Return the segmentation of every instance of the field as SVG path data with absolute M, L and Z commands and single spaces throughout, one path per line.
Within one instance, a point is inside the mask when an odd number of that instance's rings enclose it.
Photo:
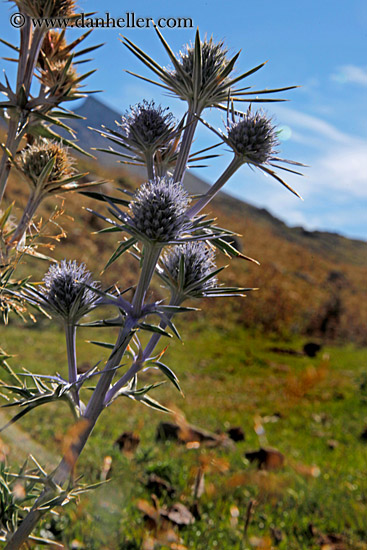
M 249 331 L 232 324 L 226 328 L 208 328 L 205 321 L 180 326 L 184 343 L 172 340 L 164 361 L 176 371 L 186 397 L 182 398 L 176 389 L 167 384 L 155 390 L 155 398 L 176 411 L 173 418 L 127 399 L 117 400 L 102 416 L 78 464 L 77 473 L 84 472 L 86 483 L 112 477 L 107 483 L 65 508 L 66 516 L 46 520 L 41 526 L 42 533 L 63 543 L 65 549 L 122 549 L 219 549 L 340 550 L 366 548 L 367 482 L 365 472 L 367 440 L 361 436 L 367 426 L 367 349 L 350 346 L 325 347 L 314 359 L 301 354 L 303 339 L 282 341 Z M 61 453 L 65 432 L 73 420 L 65 404 L 44 406 L 32 412 L 16 425 L 31 437 L 20 445 L 12 439 L 12 427 L 1 435 L 9 450 L 9 464 L 25 458 L 26 453 L 40 451 L 33 446 L 42 444 L 40 460 L 48 461 Z M 23 328 L 21 346 L 18 326 L 8 326 L 2 341 L 3 348 L 18 351 L 11 363 L 39 373 L 65 372 L 63 334 L 42 322 L 41 329 Z M 181 427 L 181 438 L 185 440 L 186 422 L 212 432 L 225 433 L 230 427 L 239 426 L 244 430 L 245 440 L 229 445 L 183 441 L 156 442 L 157 425 L 162 421 L 177 421 Z M 106 356 L 102 348 L 86 343 L 91 333 L 81 329 L 78 342 L 80 361 L 90 365 Z M 196 517 L 194 524 L 179 527 L 163 516 L 177 502 L 187 507 Z M 261 448 L 280 450 L 285 460 L 261 465 L 249 461 L 244 454 Z M 120 451 L 114 442 L 125 430 L 140 435 L 138 448 L 129 452 Z M 145 372 L 141 383 L 163 379 L 158 371 Z M 93 339 L 112 341 L 113 337 L 103 329 Z M 152 473 L 164 480 L 154 485 Z M 177 521 L 185 521 L 182 510 Z

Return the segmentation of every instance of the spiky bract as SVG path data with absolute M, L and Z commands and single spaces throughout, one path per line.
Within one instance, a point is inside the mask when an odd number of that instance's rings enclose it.
M 177 238 L 186 225 L 187 220 L 185 214 L 190 200 L 186 192 L 181 184 L 168 177 L 159 177 L 144 184 L 139 188 L 130 204 L 131 218 L 133 225 L 138 231 L 146 236 L 149 240 L 166 243 Z
M 59 31 L 55 29 L 50 29 L 44 37 L 41 48 L 38 58 L 38 67 L 42 69 L 46 68 L 48 64 L 51 65 L 58 61 L 62 61 L 66 59 L 68 55 L 69 49 L 65 37 L 65 31 Z
M 78 80 L 79 82 L 79 75 L 68 59 L 63 60 L 57 60 L 50 63 L 46 62 L 40 72 L 39 81 L 45 86 L 47 90 L 55 99 L 60 98 L 66 99 L 67 96 L 73 96 L 77 91 L 79 87 Z

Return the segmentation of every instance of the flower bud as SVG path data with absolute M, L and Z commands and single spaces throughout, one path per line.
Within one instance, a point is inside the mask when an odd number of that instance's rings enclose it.
M 79 75 L 71 63 L 65 71 L 65 69 L 68 59 L 57 60 L 50 63 L 40 70 L 40 75 L 39 79 L 44 86 L 49 90 L 51 90 L 52 95 L 56 98 L 60 98 L 72 95 L 78 90 L 79 86 L 77 82 Z
M 278 144 L 275 128 L 272 124 L 271 120 L 265 114 L 260 111 L 252 113 L 250 109 L 235 122 L 231 122 L 227 128 L 228 132 L 228 142 L 236 154 L 241 157 L 243 161 L 259 165 L 266 163 L 276 154 L 275 148 Z
M 214 43 L 212 37 L 208 40 L 201 41 L 201 86 L 203 88 L 213 81 L 217 76 L 219 72 L 225 68 L 228 63 L 227 54 L 228 51 L 225 47 L 223 42 Z M 184 51 L 180 51 L 180 63 L 182 68 L 188 76 L 192 79 L 194 78 L 194 68 L 195 46 L 191 44 L 187 44 Z M 180 77 L 178 72 L 175 72 L 175 76 L 179 81 Z
M 155 106 L 154 101 L 149 102 L 145 100 L 141 103 L 138 103 L 129 109 L 122 118 L 122 122 L 120 125 L 124 133 L 124 137 L 129 144 L 143 152 L 152 148 L 156 145 L 168 142 L 175 129 L 175 120 L 172 114 L 160 106 Z

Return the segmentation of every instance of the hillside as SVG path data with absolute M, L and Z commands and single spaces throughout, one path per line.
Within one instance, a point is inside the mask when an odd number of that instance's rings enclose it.
M 235 211 L 246 218 L 250 218 L 259 223 L 265 225 L 280 237 L 305 247 L 309 250 L 328 256 L 335 261 L 339 260 L 349 262 L 356 265 L 367 266 L 367 247 L 365 242 L 345 238 L 335 233 L 315 231 L 308 231 L 299 226 L 291 228 L 264 209 L 257 208 L 224 192 L 218 196 L 218 202 L 229 210 Z M 100 129 L 102 124 L 107 127 L 116 128 L 115 121 L 120 120 L 121 116 L 118 112 L 110 108 L 91 95 L 84 102 L 75 112 L 79 115 L 85 117 L 85 120 L 72 120 L 70 126 L 74 128 L 77 134 L 79 146 L 90 152 L 91 148 L 106 148 L 108 142 L 96 132 L 91 132 L 88 127 Z M 205 193 L 208 188 L 208 183 L 189 171 L 185 178 L 185 187 L 193 194 Z M 116 166 L 116 160 L 113 156 L 96 151 L 92 151 L 99 161 L 108 166 Z M 145 168 L 127 167 L 129 172 L 145 178 Z
M 259 287 L 259 291 L 251 294 L 244 300 L 208 301 L 203 311 L 211 314 L 218 326 L 230 319 L 248 327 L 254 327 L 273 332 L 308 334 L 323 339 L 340 339 L 366 342 L 367 302 L 366 298 L 367 248 L 364 242 L 348 239 L 336 234 L 315 231 L 311 232 L 298 227 L 292 229 L 265 210 L 257 208 L 221 192 L 208 210 L 218 218 L 220 225 L 236 231 L 242 236 L 238 238 L 243 253 L 262 262 L 260 267 L 242 260 L 233 260 L 223 276 L 223 282 L 237 285 Z M 105 212 L 103 205 L 85 197 L 81 199 L 68 195 L 65 205 L 66 215 L 59 220 L 69 236 L 56 247 L 55 255 L 59 258 L 77 258 L 84 261 L 96 275 L 100 273 L 116 245 L 114 235 L 90 235 L 104 226 L 103 221 L 81 208 L 85 206 Z M 107 126 L 113 126 L 118 114 L 94 98 L 88 98 L 76 112 L 88 119 L 72 121 L 82 148 L 106 146 L 104 139 L 89 130 L 87 126 L 98 127 L 101 121 Z M 112 194 L 115 184 L 132 189 L 144 179 L 144 173 L 128 170 L 115 162 L 115 157 L 101 154 L 96 162 L 79 158 L 82 170 L 88 169 L 94 177 L 110 181 L 105 187 Z M 117 282 L 123 288 L 134 284 L 138 267 L 135 260 L 127 257 L 112 265 L 102 278 L 105 283 Z M 13 174 L 7 193 L 8 200 L 26 201 L 27 189 Z M 185 184 L 191 193 L 202 193 L 209 185 L 191 173 L 186 176 Z M 35 279 L 41 276 L 46 267 L 43 263 L 32 260 L 31 264 Z M 44 217 L 52 211 L 52 200 L 44 205 Z M 158 284 L 155 291 L 162 295 Z M 227 260 L 218 258 L 220 264 Z M 21 266 L 20 273 L 27 270 Z

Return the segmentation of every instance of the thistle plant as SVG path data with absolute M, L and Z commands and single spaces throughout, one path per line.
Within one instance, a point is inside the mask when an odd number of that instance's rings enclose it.
M 134 75 L 159 86 L 188 104 L 186 127 L 182 140 L 182 144 L 175 168 L 174 177 L 177 181 L 181 180 L 185 172 L 198 120 L 204 110 L 213 107 L 225 110 L 225 103 L 232 100 L 250 102 L 278 101 L 276 99 L 268 98 L 259 99 L 259 95 L 275 93 L 292 89 L 296 86 L 290 86 L 282 88 L 251 91 L 246 88 L 235 88 L 237 84 L 263 67 L 265 62 L 236 77 L 233 76 L 234 71 L 240 52 L 228 60 L 228 51 L 224 46 L 223 42 L 215 43 L 212 38 L 201 40 L 199 30 L 197 30 L 194 44 L 185 46 L 177 57 L 156 27 L 157 34 L 172 64 L 172 68 L 163 68 L 147 54 L 126 37 L 122 43 L 159 78 L 160 82 L 153 81 L 148 78 L 138 75 Z
M 25 283 L 21 291 L 12 291 L 15 296 L 62 322 L 65 328 L 68 369 L 68 378 L 52 373 L 44 377 L 33 374 L 24 382 L 12 371 L 13 384 L 3 386 L 3 391 L 15 396 L 6 406 L 24 408 L 12 420 L 17 420 L 37 406 L 60 399 L 67 400 L 80 423 L 77 436 L 54 471 L 49 475 L 42 491 L 33 501 L 32 508 L 17 521 L 0 526 L 6 550 L 16 550 L 22 546 L 45 513 L 66 501 L 75 484 L 73 476 L 75 465 L 102 412 L 119 397 L 128 397 L 152 408 L 168 412 L 167 408 L 149 395 L 155 384 L 138 387 L 138 376 L 141 369 L 156 368 L 179 390 L 179 381 L 172 369 L 161 361 L 162 352 L 156 349 L 161 339 L 178 334 L 173 318 L 196 309 L 182 304 L 197 299 L 243 296 L 250 288 L 226 287 L 220 281 L 223 268 L 216 265 L 216 249 L 232 257 L 248 258 L 236 250 L 226 239 L 234 234 L 200 212 L 243 163 L 258 168 L 289 187 L 272 169 L 281 167 L 278 162 L 294 163 L 279 158 L 277 132 L 270 117 L 261 111 L 241 113 L 234 108 L 235 101 L 259 102 L 259 96 L 293 88 L 251 91 L 247 88 L 235 88 L 238 83 L 261 68 L 262 64 L 236 77 L 232 75 L 240 54 L 230 58 L 223 42 L 215 43 L 212 38 L 202 40 L 197 31 L 194 44 L 187 45 L 178 55 L 174 54 L 157 28 L 158 37 L 169 57 L 172 67 L 164 68 L 125 37 L 123 44 L 161 80 L 154 83 L 187 103 L 187 112 L 179 123 L 166 109 L 144 100 L 127 110 L 115 130 L 103 128 L 98 132 L 120 149 L 106 148 L 101 150 L 136 164 L 146 164 L 148 179 L 135 191 L 117 195 L 87 191 L 83 193 L 99 202 L 108 212 L 88 209 L 108 224 L 99 233 L 111 232 L 120 236 L 120 240 L 105 269 L 129 251 L 140 263 L 139 277 L 133 289 L 109 291 L 101 288 L 82 264 L 65 260 L 50 267 L 41 286 Z M 80 185 L 68 152 L 47 133 L 48 142 L 38 141 L 26 147 L 18 156 L 6 146 L 7 156 L 27 179 L 33 196 L 38 200 Z M 205 152 L 190 153 L 196 128 L 200 121 L 216 133 L 233 151 L 233 160 L 206 194 L 190 205 L 192 200 L 184 188 L 184 175 L 189 162 Z M 65 101 L 76 96 L 79 81 L 72 69 L 68 51 L 63 36 L 48 35 L 33 61 L 39 66 L 44 109 L 57 104 L 61 96 Z M 105 365 L 98 364 L 83 375 L 79 375 L 75 340 L 76 328 L 81 325 L 88 327 L 118 327 L 118 334 Z M 53 10 L 74 10 L 74 2 L 45 0 L 29 5 L 24 1 L 26 13 L 48 13 Z M 206 108 L 227 109 L 227 125 L 224 133 L 216 131 L 203 120 L 202 113 Z M 99 312 L 102 305 L 116 308 L 116 316 L 111 319 L 84 320 L 89 311 Z M 151 299 L 151 281 L 157 275 L 169 294 L 162 300 Z M 34 212 L 30 213 L 22 228 L 15 231 L 11 241 L 18 242 Z M 84 382 L 97 380 L 91 394 L 83 393 Z M 37 109 L 26 119 L 29 129 L 38 107 L 36 102 L 31 103 Z M 143 346 L 145 332 L 151 336 Z M 268 96 L 262 101 L 276 101 Z M 46 121 L 53 117 L 48 113 Z
M 51 260 L 51 258 L 38 251 L 40 245 L 52 250 L 54 241 L 65 235 L 62 227 L 59 235 L 48 235 L 44 228 L 48 225 L 60 229 L 56 220 L 63 210 L 55 205 L 49 219 L 35 217 L 42 201 L 53 195 L 77 190 L 95 183 L 82 181 L 85 174 L 79 174 L 74 167 L 68 148 L 83 152 L 74 141 L 75 136 L 71 128 L 63 122 L 63 118 L 79 118 L 62 104 L 86 96 L 80 85 L 93 71 L 77 75 L 76 65 L 87 60 L 84 55 L 100 46 L 78 49 L 79 45 L 87 38 L 91 30 L 72 41 L 67 43 L 65 30 L 48 29 L 45 24 L 37 28 L 32 25 L 31 17 L 68 17 L 71 21 L 77 16 L 75 3 L 71 0 L 40 0 L 34 1 L 20 0 L 12 3 L 24 16 L 25 25 L 20 29 L 19 47 L 2 40 L 0 41 L 12 50 L 13 57 L 6 59 L 16 65 L 16 76 L 13 83 L 5 73 L 0 87 L 3 97 L 0 107 L 8 131 L 5 143 L 1 144 L 0 173 L 0 209 L 2 213 L 0 232 L 0 293 L 1 311 L 6 322 L 10 311 L 23 315 L 26 308 L 14 295 L 15 289 L 22 290 L 26 278 L 19 281 L 14 276 L 16 269 L 24 255 Z M 5 194 L 10 172 L 13 168 L 22 174 L 30 189 L 27 205 L 19 212 L 19 205 L 17 200 L 10 204 Z M 57 131 L 60 127 L 66 132 L 62 137 Z

